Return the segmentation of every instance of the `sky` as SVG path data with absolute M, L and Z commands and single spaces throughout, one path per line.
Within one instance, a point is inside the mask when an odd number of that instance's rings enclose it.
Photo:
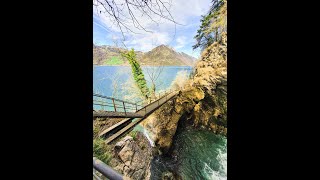
M 124 34 L 125 40 L 123 41 L 123 37 L 119 28 L 116 24 L 114 24 L 112 19 L 104 13 L 102 6 L 94 6 L 93 13 L 93 42 L 97 45 L 115 45 L 117 41 L 119 46 L 121 46 L 119 42 L 124 42 L 127 48 L 145 52 L 149 51 L 162 44 L 167 45 L 173 48 L 178 52 L 183 52 L 196 58 L 198 58 L 201 50 L 193 50 L 192 47 L 195 43 L 194 37 L 200 25 L 201 15 L 205 15 L 209 10 L 211 4 L 211 0 L 162 0 L 162 2 L 170 2 L 171 5 L 169 10 L 175 21 L 182 25 L 176 25 L 176 31 L 174 23 L 165 19 L 161 18 L 155 14 L 150 15 L 154 21 L 153 21 L 147 16 L 142 16 L 139 11 L 133 11 L 137 19 L 142 26 L 150 32 L 148 32 L 134 28 L 133 24 L 132 22 L 130 27 L 135 33 L 128 32 Z M 124 0 L 116 0 L 117 4 Z M 129 12 L 124 12 L 125 14 Z

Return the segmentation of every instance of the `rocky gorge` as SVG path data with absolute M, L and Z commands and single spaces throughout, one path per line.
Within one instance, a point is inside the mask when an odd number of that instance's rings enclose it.
M 121 140 L 116 143 L 112 144 L 110 152 L 112 155 L 109 165 L 129 179 L 153 179 L 151 169 L 151 163 L 158 155 L 166 156 L 172 159 L 176 158 L 175 151 L 172 150 L 172 146 L 175 139 L 177 130 L 181 125 L 190 127 L 194 129 L 202 129 L 223 136 L 227 136 L 227 34 L 223 33 L 220 41 L 212 44 L 202 52 L 201 57 L 196 64 L 191 78 L 187 80 L 182 85 L 178 83 L 174 84 L 172 88 L 180 89 L 179 94 L 173 99 L 169 101 L 140 123 L 148 132 L 151 139 L 154 143 L 153 147 L 143 133 L 137 132 L 134 136 L 130 135 L 124 136 Z M 182 178 L 170 172 L 163 172 L 161 176 L 156 179 L 179 179 Z

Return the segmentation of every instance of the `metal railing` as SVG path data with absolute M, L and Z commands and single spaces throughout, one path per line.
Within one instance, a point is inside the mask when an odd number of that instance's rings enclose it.
M 157 98 L 152 101 L 152 99 L 150 99 L 148 104 L 147 104 L 141 109 L 144 109 L 144 115 L 148 114 L 147 113 L 147 107 L 151 104 L 157 102 L 158 102 L 158 107 L 160 104 L 160 100 L 164 97 L 166 97 L 166 101 L 167 100 L 167 96 L 173 92 L 175 92 L 171 90 L 167 92 L 166 90 L 162 95 L 161 97 L 161 93 L 158 93 L 158 97 L 156 94 L 155 97 Z
M 93 157 L 93 168 L 102 174 L 102 175 L 111 180 L 123 180 L 123 176 L 114 170 L 109 166 L 95 157 Z M 101 179 L 94 173 L 93 172 L 93 177 L 97 178 L 95 179 Z
M 134 103 L 126 101 L 111 97 L 105 96 L 98 94 L 94 93 L 93 96 L 93 104 L 95 107 L 99 106 L 102 110 L 116 112 L 134 112 L 138 111 L 138 109 L 142 108 L 142 104 L 136 103 Z
M 149 99 L 149 103 L 144 100 L 135 103 L 111 97 L 105 96 L 99 94 L 93 93 L 93 105 L 96 106 L 100 106 L 102 110 L 112 112 L 124 112 L 125 114 L 128 112 L 134 112 L 134 113 L 138 111 L 144 110 L 144 114 L 148 113 L 147 112 L 147 106 L 153 103 L 158 102 L 158 105 L 160 105 L 160 100 L 166 96 L 166 100 L 171 93 L 175 91 L 171 90 L 170 91 L 166 91 L 162 93 L 158 93 L 158 94 L 154 96 L 157 98 L 153 99 L 155 100 Z

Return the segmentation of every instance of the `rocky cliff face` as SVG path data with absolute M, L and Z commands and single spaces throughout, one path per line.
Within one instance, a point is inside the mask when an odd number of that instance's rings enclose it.
M 197 126 L 202 125 L 208 127 L 214 131 L 218 131 L 219 133 L 226 134 L 226 132 L 219 132 L 222 130 L 218 127 L 227 127 L 227 39 L 226 34 L 223 34 L 221 42 L 217 42 L 208 47 L 202 54 L 200 61 L 196 64 L 195 73 L 192 83 L 191 81 L 191 88 L 198 88 L 203 94 L 203 98 L 199 100 L 196 104 L 194 108 L 194 116 L 193 120 L 196 127 Z
M 195 66 L 193 78 L 187 81 L 177 97 L 164 105 L 151 116 L 142 124 L 152 133 L 155 143 L 160 149 L 164 153 L 168 152 L 178 125 L 178 121 L 184 121 L 181 123 L 187 123 L 197 128 L 204 128 L 218 134 L 227 135 L 227 39 L 226 34 L 222 34 L 222 40 L 213 44 L 203 51 L 201 57 Z

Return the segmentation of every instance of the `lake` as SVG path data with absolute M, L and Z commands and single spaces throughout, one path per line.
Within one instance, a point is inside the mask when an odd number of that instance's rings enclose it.
M 93 66 L 93 92 L 99 94 L 103 95 L 133 102 L 141 101 L 141 97 L 137 97 L 137 93 L 140 91 L 135 87 L 130 66 Z M 187 77 L 193 69 L 189 66 L 161 66 L 163 67 L 155 66 L 142 66 L 142 71 L 143 70 L 148 87 L 151 87 L 151 80 L 148 74 L 156 76 L 160 75 L 156 80 L 156 93 L 169 89 L 172 83 L 177 76 L 178 75 Z

